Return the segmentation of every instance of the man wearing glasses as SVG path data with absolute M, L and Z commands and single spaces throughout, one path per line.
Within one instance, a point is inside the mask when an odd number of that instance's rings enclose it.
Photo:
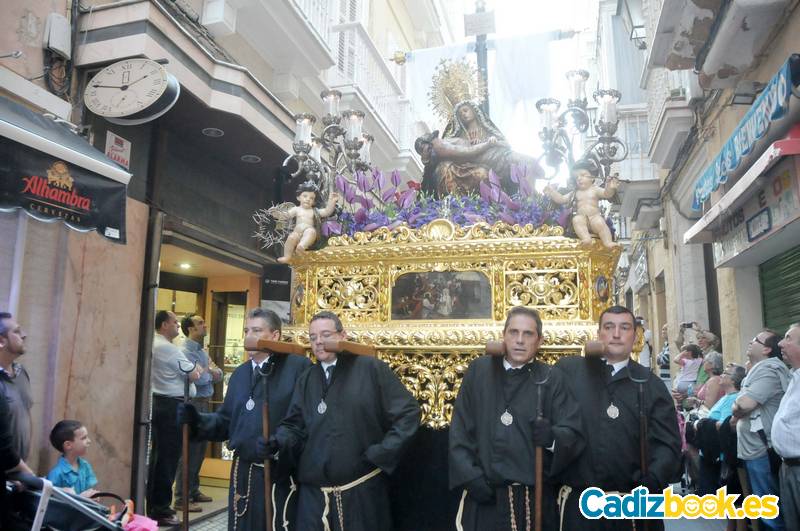
M 752 493 L 759 496 L 770 495 L 778 495 L 777 467 L 780 461 L 772 448 L 771 428 L 782 398 L 787 389 L 791 376 L 781 357 L 781 349 L 778 345 L 780 338 L 773 330 L 765 329 L 758 333 L 751 341 L 746 354 L 752 366 L 743 382 L 740 394 L 734 403 L 733 415 L 737 420 L 737 455 L 744 462 Z M 762 519 L 763 525 L 770 529 L 781 530 L 785 529 L 781 515 L 772 520 Z
M 794 323 L 789 328 L 783 340 L 779 342 L 784 358 L 793 367 L 793 376 L 788 389 L 782 400 L 772 425 L 772 440 L 778 454 L 782 457 L 783 463 L 780 470 L 780 509 L 787 529 L 800 529 L 800 369 L 800 323 Z
M 304 531 L 340 530 L 357 531 L 390 530 L 392 526 L 387 475 L 395 470 L 405 449 L 419 427 L 420 411 L 418 403 L 386 363 L 376 358 L 327 351 L 326 340 L 343 341 L 347 336 L 339 317 L 331 311 L 321 311 L 310 320 L 309 341 L 318 363 L 307 370 L 298 379 L 291 405 L 274 438 L 269 441 L 271 453 L 279 452 L 279 461 L 299 459 L 296 477 L 299 482 L 296 529 Z

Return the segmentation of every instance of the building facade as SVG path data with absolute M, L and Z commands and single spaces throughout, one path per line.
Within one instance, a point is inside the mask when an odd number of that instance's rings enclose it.
M 270 268 L 275 261 L 252 239 L 251 213 L 272 203 L 294 199 L 295 180 L 281 167 L 292 149 L 296 113 L 325 114 L 321 91 L 334 88 L 342 92 L 341 109 L 354 108 L 366 112 L 364 130 L 373 136 L 372 163 L 385 170 L 399 169 L 406 179 L 421 179 L 422 167 L 412 142 L 425 126 L 415 122 L 405 88 L 403 51 L 451 43 L 455 36 L 447 21 L 454 7 L 447 2 L 370 0 L 283 0 L 276 2 L 217 0 L 139 0 L 68 2 L 10 2 L 0 25 L 0 96 L 41 116 L 44 112 L 74 125 L 99 158 L 109 154 L 107 173 L 127 175 L 124 245 L 96 233 L 72 231 L 62 222 L 44 223 L 18 208 L 0 212 L 5 251 L 0 259 L 0 309 L 12 311 L 28 332 L 28 352 L 22 360 L 31 374 L 34 393 L 34 441 L 30 464 L 44 474 L 58 457 L 46 441 L 51 426 L 64 417 L 84 421 L 96 443 L 90 456 L 104 489 L 136 498 L 143 497 L 149 412 L 149 366 L 153 315 L 158 308 L 203 315 L 211 328 L 209 348 L 219 365 L 239 360 L 243 311 L 273 297 L 273 290 L 289 284 Z M 82 100 L 88 81 L 105 66 L 131 57 L 160 62 L 181 86 L 177 102 L 163 115 L 148 122 L 121 125 L 89 111 Z M 44 153 L 57 161 L 60 153 Z
M 762 327 L 772 327 L 780 334 L 800 316 L 796 294 L 798 286 L 798 226 L 794 212 L 798 195 L 792 129 L 796 122 L 792 52 L 797 48 L 796 28 L 800 20 L 793 5 L 787 2 L 759 2 L 750 6 L 735 2 L 698 5 L 680 0 L 626 0 L 625 9 L 641 25 L 646 61 L 640 80 L 647 93 L 649 157 L 660 171 L 639 202 L 641 207 L 629 212 L 635 229 L 644 212 L 659 221 L 646 231 L 634 231 L 633 242 L 641 251 L 631 261 L 630 271 L 640 276 L 630 298 L 639 312 L 655 315 L 653 332 L 666 323 L 673 341 L 681 323 L 695 321 L 720 336 L 726 361 L 744 363 L 748 342 Z M 747 31 L 741 29 L 746 19 Z

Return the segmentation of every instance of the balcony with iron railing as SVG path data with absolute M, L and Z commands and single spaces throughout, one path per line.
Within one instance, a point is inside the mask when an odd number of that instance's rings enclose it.
M 419 166 L 418 158 L 413 153 L 414 130 L 410 102 L 406 97 L 395 71 L 391 69 L 362 24 L 357 21 L 332 26 L 329 42 L 336 58 L 336 66 L 328 71 L 327 84 L 342 92 L 342 106 L 350 103 L 355 107 L 369 112 L 364 126 L 376 139 L 373 149 L 380 149 L 381 145 L 394 146 L 393 150 L 387 150 L 387 155 L 396 159 L 398 151 L 407 152 L 405 156 L 415 159 L 415 164 Z M 394 160 L 385 160 L 384 164 L 397 164 Z M 377 158 L 375 162 L 380 166 L 380 162 Z
M 695 74 L 688 70 L 669 71 L 663 68 L 658 68 L 650 72 L 647 86 L 648 98 L 648 128 L 650 133 L 651 143 L 648 154 L 651 161 L 663 169 L 671 169 L 677 157 L 678 151 L 687 137 L 695 120 L 693 105 L 703 97 Z

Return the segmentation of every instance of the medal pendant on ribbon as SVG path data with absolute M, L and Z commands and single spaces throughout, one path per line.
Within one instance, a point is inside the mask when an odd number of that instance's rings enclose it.
M 503 413 L 500 418 L 502 424 L 506 426 L 510 426 L 513 422 L 513 417 L 511 413 L 506 410 Z
M 246 409 L 249 411 L 253 410 L 255 406 L 255 402 L 254 401 L 251 396 L 251 398 L 249 398 L 245 405 Z
M 317 408 L 317 412 L 321 415 L 325 414 L 325 413 L 327 409 L 327 405 L 324 400 L 321 400 Z
M 606 411 L 609 418 L 614 419 L 618 418 L 619 414 L 619 409 L 613 403 L 608 406 L 608 407 Z

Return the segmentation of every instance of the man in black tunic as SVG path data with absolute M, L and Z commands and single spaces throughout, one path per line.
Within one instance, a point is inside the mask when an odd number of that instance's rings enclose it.
M 279 460 L 299 458 L 297 474 L 299 489 L 297 512 L 297 528 L 306 531 L 390 531 L 392 527 L 386 475 L 394 472 L 403 451 L 419 427 L 420 410 L 417 402 L 386 363 L 375 358 L 328 352 L 324 347 L 325 340 L 344 340 L 346 335 L 339 317 L 330 312 L 320 312 L 311 319 L 309 337 L 313 352 L 319 363 L 307 370 L 298 381 L 290 408 L 272 443 L 280 447 Z
M 464 489 L 456 521 L 457 530 L 488 531 L 532 529 L 534 517 L 534 488 L 542 488 L 543 530 L 558 530 L 556 503 L 557 488 L 550 478 L 562 470 L 583 448 L 580 416 L 577 405 L 569 396 L 561 373 L 535 359 L 542 337 L 542 322 L 536 310 L 517 306 L 508 313 L 503 334 L 505 356 L 482 356 L 471 363 L 463 379 L 456 402 L 450 429 L 449 479 L 451 488 Z M 535 470 L 535 452 L 537 445 L 543 448 L 543 485 L 536 485 Z
M 630 358 L 636 335 L 636 326 L 633 313 L 623 306 L 611 306 L 600 315 L 598 337 L 605 346 L 605 359 L 597 357 L 571 357 L 560 359 L 553 372 L 561 372 L 581 409 L 586 449 L 578 460 L 564 472 L 563 479 L 572 492 L 564 491 L 563 522 L 565 531 L 616 531 L 647 528 L 651 531 L 663 529 L 663 521 L 655 520 L 605 519 L 590 520 L 582 516 L 579 509 L 579 498 L 584 488 L 593 487 L 625 494 L 640 486 L 659 493 L 676 477 L 680 466 L 681 445 L 674 403 L 662 381 L 654 374 Z M 640 384 L 644 392 L 643 408 L 647 421 L 647 473 L 643 475 L 640 454 Z
M 215 413 L 199 413 L 192 404 L 179 406 L 179 421 L 190 424 L 192 435 L 196 440 L 227 441 L 228 448 L 234 452 L 228 506 L 228 530 L 233 531 L 254 531 L 266 529 L 263 461 L 269 454 L 267 441 L 262 437 L 262 409 L 266 393 L 269 410 L 270 434 L 274 433 L 289 407 L 296 381 L 311 364 L 310 360 L 301 356 L 276 354 L 254 351 L 248 353 L 250 358 L 239 366 L 231 375 L 222 407 Z M 280 464 L 271 467 L 273 514 L 273 530 L 302 530 L 294 524 L 294 486 L 288 469 Z M 281 322 L 276 313 L 258 307 L 247 313 L 245 336 L 277 341 L 281 339 Z

